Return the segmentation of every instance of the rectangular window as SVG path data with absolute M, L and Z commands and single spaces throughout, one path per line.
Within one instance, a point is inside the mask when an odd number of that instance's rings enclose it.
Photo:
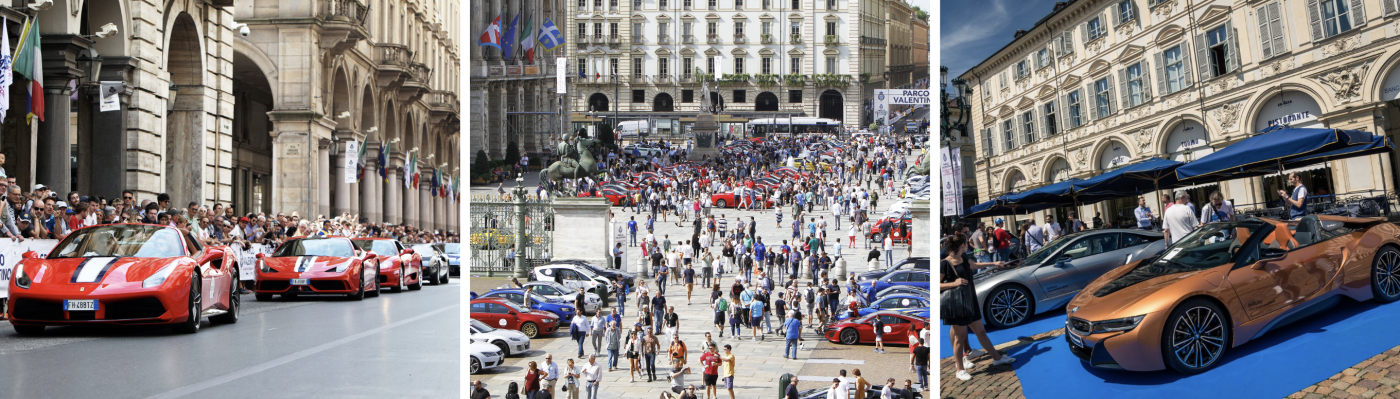
M 717 35 L 717 23 L 713 22 L 709 22 L 707 26 L 707 33 L 712 36 Z
M 663 76 L 669 76 L 669 58 L 660 58 L 658 61 L 658 75 Z
M 1097 113 L 1096 118 L 1102 118 L 1111 114 L 1111 94 L 1109 90 L 1110 86 L 1107 77 L 1094 82 L 1094 96 Z
M 1183 89 L 1187 86 L 1186 77 L 1188 70 L 1184 58 L 1184 45 L 1178 45 L 1165 51 L 1162 56 L 1162 63 L 1164 64 L 1165 92 L 1159 95 L 1174 93 Z
M 634 9 L 638 10 L 642 9 L 642 0 L 634 0 Z
M 1029 69 L 1026 60 L 1020 60 L 1015 66 L 1015 76 L 1016 80 L 1019 80 L 1029 76 Z
M 1231 73 L 1237 68 L 1235 64 L 1236 54 L 1232 54 L 1237 50 L 1231 45 L 1234 41 L 1231 35 L 1230 23 L 1226 24 L 1206 32 L 1205 37 L 1204 56 L 1207 69 L 1202 74 L 1202 80 Z
M 744 58 L 735 58 L 735 74 L 744 74 Z
M 587 0 L 579 0 L 578 3 L 578 8 L 581 9 L 585 9 L 587 6 Z
M 658 31 L 659 35 L 664 36 L 668 36 L 669 33 L 668 24 L 663 22 L 658 24 Z
M 744 33 L 744 23 L 740 22 L 735 22 L 734 25 L 734 34 L 737 36 L 742 36 Z
M 710 0 L 709 3 L 709 9 L 713 10 L 717 8 L 717 0 Z
M 761 34 L 764 35 L 770 35 L 771 37 L 771 25 L 772 25 L 771 21 L 764 21 L 761 25 Z
M 1034 122 L 1034 112 L 1026 112 L 1021 115 L 1021 122 L 1022 134 L 1024 138 L 1022 143 L 1025 144 L 1036 142 Z
M 580 42 L 587 36 L 586 23 L 577 23 L 577 35 Z
M 620 76 L 618 75 L 619 69 L 619 58 L 610 58 L 610 75 L 613 77 Z
M 834 74 L 838 73 L 837 70 L 837 66 L 838 66 L 836 57 L 827 57 L 826 62 L 826 72 L 829 74 Z
M 633 76 L 639 78 L 643 75 L 644 64 L 643 66 L 643 59 L 638 57 L 634 57 L 632 62 Z
M 682 96 L 681 103 L 690 103 L 694 102 L 694 89 L 684 89 L 681 93 L 681 98 Z
M 763 57 L 761 63 L 761 68 L 762 72 L 761 73 L 766 75 L 772 73 L 771 67 L 772 65 L 772 57 Z
M 1004 140 L 1003 152 L 1015 148 L 1015 144 L 1014 119 L 1008 119 L 1003 122 L 1003 142 Z
M 595 0 L 594 3 L 594 7 L 597 9 L 601 9 L 602 3 L 601 5 L 602 0 Z
M 790 60 L 790 74 L 800 74 L 801 68 L 801 57 L 792 57 Z
M 668 5 L 668 4 L 667 0 L 658 0 L 659 9 L 662 10 L 666 10 Z
M 615 38 L 618 37 L 619 33 L 619 24 L 614 22 L 615 23 L 610 23 L 610 35 Z
M 836 35 L 837 27 L 836 22 L 826 22 L 825 27 L 825 34 L 829 36 Z
M 1103 36 L 1106 32 L 1100 17 L 1096 17 L 1088 21 L 1087 28 L 1088 40 L 1093 40 Z
M 802 103 L 802 90 L 789 90 L 789 103 Z
M 586 75 L 587 59 L 585 58 L 579 58 L 577 64 L 578 73 L 581 77 Z
M 983 130 L 982 135 L 982 143 L 984 156 L 989 156 L 994 155 L 994 150 L 992 142 L 992 129 L 988 128 Z
M 595 35 L 599 36 L 603 34 L 602 29 L 602 23 L 594 23 L 593 29 L 594 35 Z
M 836 0 L 827 0 L 826 5 L 826 9 L 829 10 L 837 10 Z
M 746 102 L 746 90 L 734 90 L 733 93 L 734 103 L 742 103 Z
M 763 0 L 762 3 L 762 9 L 767 10 L 771 9 L 771 0 Z
M 644 32 L 643 24 L 635 22 L 632 25 L 632 32 L 633 42 L 638 43 L 644 42 L 645 33 Z
M 1049 48 L 1041 48 L 1037 53 L 1037 69 L 1046 67 L 1050 65 Z
M 794 21 L 791 25 L 790 30 L 790 35 L 800 35 L 800 27 L 799 23 L 795 22 Z
M 1082 117 L 1083 113 L 1082 100 L 1079 90 L 1071 91 L 1067 96 L 1068 111 L 1067 115 L 1069 118 L 1069 128 L 1075 128 L 1080 126 L 1084 123 Z
M 687 10 L 689 10 L 691 8 L 692 4 L 692 0 L 684 0 L 683 5 L 683 7 Z
M 1258 20 L 1260 44 L 1260 59 L 1267 59 L 1287 51 L 1287 47 L 1285 42 L 1281 9 L 1278 2 L 1274 2 L 1265 5 L 1256 10 Z
M 1126 81 L 1128 103 L 1125 107 L 1135 107 L 1145 102 L 1147 98 L 1146 88 L 1146 83 L 1144 80 L 1144 64 L 1140 62 L 1129 66 L 1124 71 L 1124 77 Z
M 682 26 L 682 34 L 688 36 L 692 34 L 692 23 L 690 22 L 684 22 Z
M 799 10 L 802 8 L 801 5 L 801 0 L 792 0 L 791 4 L 792 6 L 791 8 L 795 10 Z
M 633 89 L 632 92 L 632 103 L 645 103 L 645 90 L 639 89 Z
M 1045 134 L 1047 137 L 1052 136 L 1058 133 L 1057 110 L 1055 101 L 1049 101 L 1043 107 L 1043 112 L 1044 118 L 1043 125 L 1045 128 Z
M 687 77 L 692 76 L 693 66 L 693 62 L 691 58 L 683 58 L 683 65 L 682 74 Z
M 715 57 L 707 57 L 707 74 L 714 75 L 716 67 L 715 61 Z
M 735 4 L 735 9 L 742 9 L 743 7 L 743 0 L 734 0 Z
M 1125 0 L 1118 3 L 1116 7 L 1116 11 L 1118 18 L 1118 23 L 1121 24 L 1126 22 L 1133 21 L 1136 17 L 1135 8 L 1131 0 Z
M 610 9 L 614 10 L 617 9 L 618 5 L 618 1 L 616 0 L 609 0 L 609 5 Z
M 1351 0 L 1320 0 L 1318 4 L 1321 14 L 1321 21 L 1324 37 L 1331 37 L 1344 32 L 1351 30 L 1353 25 L 1353 19 L 1351 10 L 1347 2 Z

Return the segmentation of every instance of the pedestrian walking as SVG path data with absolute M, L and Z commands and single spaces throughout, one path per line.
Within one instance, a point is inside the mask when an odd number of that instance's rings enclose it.
M 621 332 L 619 323 L 615 321 L 607 322 L 607 328 L 605 332 L 605 338 L 608 354 L 608 372 L 614 371 L 617 367 L 619 352 L 622 348 Z
M 566 398 L 571 399 L 579 399 L 579 393 L 580 391 L 578 383 L 579 374 L 575 364 L 574 359 L 571 358 L 566 360 L 565 372 L 565 382 L 562 389 Z
M 735 370 L 736 364 L 735 357 L 732 353 L 732 346 L 727 343 L 724 347 L 724 354 L 721 358 L 723 363 L 721 376 L 721 380 L 725 388 L 728 392 L 730 399 L 736 399 L 733 391 Z
M 655 365 L 656 357 L 659 350 L 659 343 L 654 333 L 647 331 L 643 344 L 643 355 L 648 377 L 648 382 L 653 382 L 656 380 Z
M 552 395 L 557 381 L 560 376 L 558 365 L 552 361 L 552 354 L 547 354 L 544 368 L 543 383 L 541 389 L 544 393 Z
M 798 342 L 801 336 L 801 330 L 802 324 L 795 313 L 789 314 L 784 323 L 783 328 L 785 332 L 785 338 L 786 344 L 783 357 L 786 359 L 791 359 L 795 360 L 797 358 Z
M 605 341 L 605 334 L 607 327 L 605 320 L 607 317 L 607 311 L 599 309 L 589 320 L 590 329 L 589 334 L 591 338 L 595 355 L 601 353 L 603 349 L 603 345 Z M 576 318 L 582 317 L 581 313 Z
M 587 393 L 586 399 L 598 399 L 598 392 L 602 374 L 601 365 L 597 363 L 595 355 L 590 355 L 588 359 L 588 365 L 584 366 L 579 374 L 584 381 L 584 389 Z

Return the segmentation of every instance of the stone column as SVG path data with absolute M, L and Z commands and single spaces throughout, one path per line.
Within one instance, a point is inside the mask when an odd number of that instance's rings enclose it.
M 318 214 L 330 218 L 331 184 L 330 150 L 332 146 L 337 144 L 333 141 L 329 140 L 320 140 L 318 144 L 317 159 L 317 203 L 309 207 Z
M 74 35 L 49 35 L 42 38 L 44 70 L 45 89 L 43 94 L 46 105 L 43 123 L 36 116 L 33 123 L 38 124 L 36 159 L 36 183 L 45 184 L 61 194 L 72 189 L 71 173 L 70 102 L 71 91 L 68 86 L 69 81 L 80 77 L 76 62 L 76 54 L 92 43 L 88 40 Z M 11 110 L 23 114 L 25 109 Z
M 911 227 L 911 234 L 912 256 L 917 257 L 929 257 L 931 253 L 934 231 L 932 230 L 931 215 L 931 202 L 928 200 L 915 200 L 910 207 L 912 214 L 913 224 Z
M 434 199 L 431 195 L 432 186 L 425 183 L 420 190 L 417 191 L 419 198 L 419 210 L 420 208 L 419 218 L 420 228 L 430 230 L 434 228 Z
M 340 155 L 335 157 L 331 162 L 330 167 L 332 174 L 332 183 L 336 188 L 336 196 L 334 199 L 334 206 L 331 211 L 331 215 L 338 216 L 347 212 L 352 214 L 357 213 L 354 209 L 353 200 L 359 193 L 353 188 L 351 183 L 345 183 L 346 176 L 354 176 L 356 171 L 345 169 L 345 163 L 346 159 L 353 157 L 357 154 L 352 154 L 346 153 L 348 140 L 341 140 L 333 143 L 338 149 Z
M 404 187 L 401 195 L 403 206 L 403 212 L 402 216 L 404 224 L 417 227 L 420 226 L 419 220 L 419 196 L 416 195 L 417 189 L 412 186 L 412 181 L 413 175 L 403 175 L 408 186 Z M 405 168 L 410 167 L 406 164 Z
M 383 186 L 385 191 L 380 195 L 385 201 L 384 212 L 384 222 L 399 224 L 403 223 L 401 216 L 402 208 L 401 201 L 403 189 L 400 180 L 400 171 L 398 167 L 391 167 L 385 171 L 388 177 L 387 181 Z
M 93 194 L 106 196 L 110 198 L 120 198 L 120 191 L 129 187 L 126 183 L 126 155 L 129 148 L 126 134 L 128 106 L 133 88 L 131 81 L 126 81 L 126 89 L 119 94 L 119 109 L 115 111 L 100 112 L 101 95 L 96 96 L 92 105 L 91 146 L 102 150 L 88 152 L 91 167 L 88 171 L 91 177 L 89 191 Z M 115 57 L 104 57 L 102 73 L 102 81 L 121 81 L 125 79 L 136 60 L 129 57 Z
M 386 200 L 382 187 L 384 179 L 380 177 L 377 172 L 378 167 L 377 163 L 373 163 L 367 173 L 364 182 L 368 189 L 368 195 L 363 199 L 369 204 L 367 209 L 373 223 L 383 223 L 385 219 L 384 214 L 384 204 Z

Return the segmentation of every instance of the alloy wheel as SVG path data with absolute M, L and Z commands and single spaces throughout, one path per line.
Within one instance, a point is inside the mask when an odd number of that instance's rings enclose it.
M 528 322 L 522 325 L 521 332 L 528 337 L 533 339 L 538 336 L 538 327 L 533 323 L 528 323 Z
M 1387 301 L 1400 297 L 1400 251 L 1396 251 L 1392 249 L 1387 249 L 1381 253 L 1374 267 L 1375 280 L 1374 282 L 1379 294 L 1383 295 Z
M 1203 369 L 1208 367 L 1216 361 L 1224 351 L 1226 333 L 1223 319 L 1215 310 L 1204 306 L 1198 306 L 1189 309 L 1182 313 L 1175 321 L 1171 335 L 1171 348 L 1177 360 L 1184 365 L 1192 369 Z
M 1008 287 L 1000 289 L 996 292 L 988 305 L 993 322 L 999 326 L 1006 327 L 1017 325 L 1024 321 L 1030 312 L 1030 301 L 1023 291 L 1016 288 Z

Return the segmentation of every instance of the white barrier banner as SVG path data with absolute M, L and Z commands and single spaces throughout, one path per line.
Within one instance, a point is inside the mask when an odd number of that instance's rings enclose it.
M 962 216 L 962 205 L 963 201 L 962 194 L 962 176 L 961 153 L 960 147 L 942 147 L 940 151 L 942 159 L 941 168 L 941 173 L 943 197 L 943 216 Z
M 0 238 L 0 278 L 4 278 L 0 285 L 0 298 L 8 298 L 8 290 L 9 282 L 12 278 L 13 269 L 22 259 L 22 253 L 29 251 L 36 251 L 41 258 L 47 256 L 57 244 L 59 240 L 43 239 L 45 240 L 29 239 L 18 243 L 8 239 Z
M 251 281 L 255 279 L 256 267 L 256 254 L 261 253 L 266 256 L 271 255 L 273 248 L 263 244 L 252 244 L 250 249 L 245 251 L 238 245 L 228 247 L 232 254 L 239 264 L 240 281 Z
M 360 143 L 352 140 L 346 143 L 346 152 L 343 176 L 344 176 L 343 183 L 352 184 L 358 182 L 358 163 L 359 161 L 358 156 Z

